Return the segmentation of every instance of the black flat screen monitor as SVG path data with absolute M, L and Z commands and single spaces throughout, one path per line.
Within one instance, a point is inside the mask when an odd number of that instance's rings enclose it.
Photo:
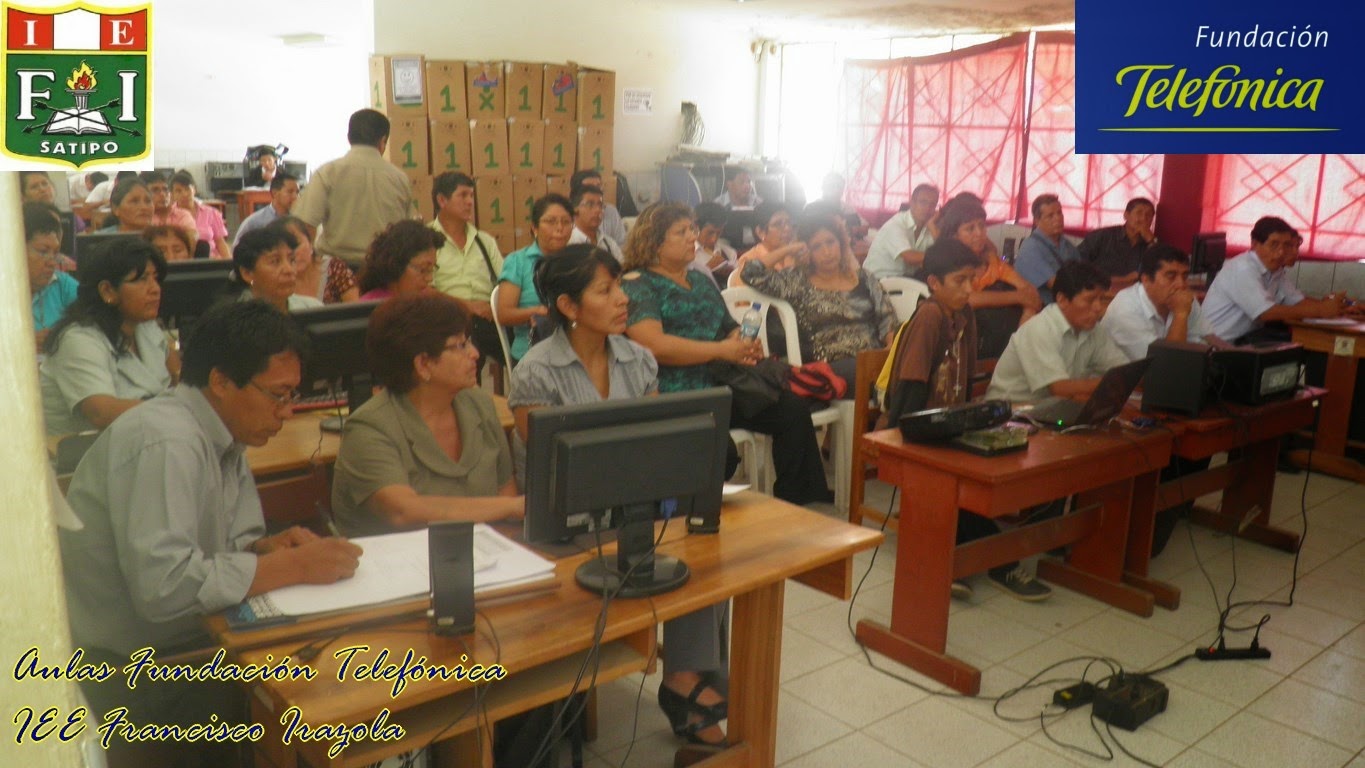
M 110 233 L 102 232 L 88 232 L 75 235 L 72 255 L 76 260 L 78 265 L 92 261 L 97 260 L 115 248 L 126 247 L 130 244 L 143 241 L 139 233 L 115 232 Z
M 678 587 L 689 577 L 686 565 L 673 558 L 653 555 L 653 520 L 658 516 L 683 516 L 692 532 L 718 530 L 732 394 L 724 387 L 638 399 L 536 409 L 528 417 L 525 536 L 529 543 L 553 543 L 584 532 L 617 528 L 618 555 L 614 564 L 601 557 L 584 564 L 575 575 L 579 584 L 590 590 L 627 597 L 654 594 Z
M 1201 233 L 1194 236 L 1191 252 L 1191 274 L 1200 274 L 1207 275 L 1207 279 L 1211 282 L 1213 278 L 1221 269 L 1226 258 L 1226 232 L 1214 232 L 1212 233 Z
M 159 315 L 169 326 L 185 330 L 212 305 L 224 297 L 233 263 L 227 260 L 188 260 L 167 263 L 166 275 L 163 281 Z
M 294 311 L 291 315 L 310 338 L 310 350 L 304 362 L 300 389 L 304 395 L 346 392 L 346 400 L 352 411 L 368 400 L 372 386 L 371 368 L 366 351 L 365 343 L 370 317 L 379 301 L 343 303 Z

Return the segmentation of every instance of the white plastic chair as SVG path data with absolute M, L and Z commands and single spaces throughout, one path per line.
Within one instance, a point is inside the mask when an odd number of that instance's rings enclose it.
M 906 277 L 884 277 L 879 282 L 891 304 L 899 322 L 903 323 L 910 319 L 921 300 L 928 297 L 930 292 L 928 286 L 921 281 Z
M 835 507 L 842 514 L 847 514 L 849 479 L 852 462 L 852 432 L 853 410 L 851 401 L 835 400 L 827 409 L 811 412 L 811 421 L 816 428 L 824 427 L 829 430 L 831 445 L 831 458 L 835 472 Z M 727 309 L 736 322 L 741 322 L 743 315 L 753 303 L 757 302 L 776 311 L 787 341 L 787 362 L 795 367 L 802 364 L 796 315 L 790 304 L 784 300 L 768 296 L 752 288 L 746 286 L 724 289 L 722 293 Z M 759 335 L 765 355 L 770 355 L 767 338 L 767 311 L 762 313 Z M 767 441 L 767 435 L 755 435 L 756 440 Z M 771 492 L 769 485 L 764 492 Z
M 500 282 L 493 287 L 490 297 L 490 301 L 494 324 L 497 331 L 503 357 L 504 382 L 506 386 L 506 391 L 510 392 L 510 380 L 512 364 L 506 330 L 499 320 L 498 313 L 498 301 L 500 289 Z

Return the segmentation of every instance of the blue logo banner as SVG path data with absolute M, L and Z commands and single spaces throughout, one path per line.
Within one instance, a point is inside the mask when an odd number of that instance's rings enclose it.
M 1077 153 L 1316 153 L 1365 151 L 1365 67 L 1361 63 L 1360 35 L 1365 28 L 1365 3 L 1312 0 L 1297 3 L 1250 0 L 1234 4 L 1164 0 L 1153 0 L 1135 5 L 1103 0 L 1078 0 L 1076 30 Z

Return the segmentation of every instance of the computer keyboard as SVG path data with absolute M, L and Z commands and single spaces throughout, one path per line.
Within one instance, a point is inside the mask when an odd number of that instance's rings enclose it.
M 320 394 L 301 397 L 293 406 L 294 412 L 346 409 L 348 402 L 347 392 L 328 392 Z

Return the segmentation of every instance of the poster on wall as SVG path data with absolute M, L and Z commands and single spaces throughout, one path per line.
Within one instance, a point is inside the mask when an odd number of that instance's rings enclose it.
M 624 88 L 623 93 L 623 114 L 628 115 L 648 115 L 653 114 L 653 94 L 652 89 L 636 88 Z

